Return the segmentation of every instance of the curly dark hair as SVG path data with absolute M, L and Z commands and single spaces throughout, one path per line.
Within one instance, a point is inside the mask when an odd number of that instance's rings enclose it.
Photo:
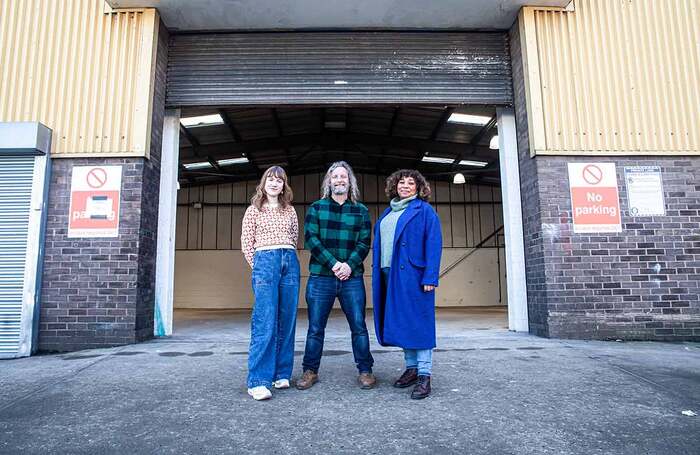
M 413 178 L 416 184 L 417 194 L 419 198 L 425 201 L 429 200 L 432 192 L 429 184 L 423 175 L 419 171 L 410 169 L 401 169 L 396 171 L 389 176 L 386 181 L 385 193 L 390 200 L 398 197 L 397 186 L 400 180 L 407 177 Z

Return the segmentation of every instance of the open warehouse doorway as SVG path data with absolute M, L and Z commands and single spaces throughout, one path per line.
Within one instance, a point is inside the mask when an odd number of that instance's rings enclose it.
M 403 106 L 321 107 L 258 107 L 186 109 L 181 112 L 180 171 L 177 211 L 174 304 L 174 333 L 195 333 L 215 327 L 234 333 L 240 319 L 247 320 L 254 301 L 250 286 L 250 270 L 240 251 L 241 220 L 262 172 L 271 165 L 280 165 L 289 172 L 301 233 L 298 245 L 302 274 L 300 307 L 305 308 L 303 293 L 308 276 L 308 251 L 303 250 L 303 225 L 308 206 L 319 198 L 320 184 L 326 169 L 332 162 L 343 160 L 351 164 L 357 176 L 363 202 L 369 209 L 373 224 L 388 204 L 384 191 L 386 177 L 396 169 L 416 168 L 426 176 L 433 190 L 432 204 L 440 217 L 443 240 L 441 284 L 436 294 L 439 320 L 456 328 L 507 329 L 507 301 L 502 212 L 495 107 Z M 371 284 L 371 253 L 366 261 L 365 283 L 369 291 Z
M 239 312 L 245 321 L 252 302 L 249 271 L 240 252 L 240 222 L 261 172 L 271 164 L 280 164 L 289 172 L 301 228 L 307 206 L 318 198 L 320 181 L 329 164 L 340 159 L 350 162 L 359 178 L 363 200 L 375 220 L 388 203 L 383 193 L 385 176 L 399 168 L 415 168 L 424 173 L 433 187 L 433 204 L 441 220 L 444 245 L 438 305 L 446 315 L 456 312 L 454 329 L 469 326 L 462 312 L 478 307 L 492 310 L 489 321 L 471 327 L 527 330 L 523 264 L 520 208 L 512 92 L 507 35 L 500 33 L 287 33 L 176 35 L 171 39 L 166 103 L 170 109 L 165 120 L 161 212 L 173 215 L 161 225 L 173 230 L 167 246 L 159 230 L 159 259 L 164 252 L 172 255 L 169 276 L 160 267 L 155 334 L 170 334 L 174 314 L 192 322 L 196 334 L 216 324 L 216 315 Z M 507 199 L 518 206 L 509 210 L 502 188 L 504 165 L 512 182 Z M 514 239 L 520 238 L 519 246 L 510 249 L 521 261 L 507 260 L 509 228 Z M 300 235 L 299 252 L 305 278 L 308 258 Z

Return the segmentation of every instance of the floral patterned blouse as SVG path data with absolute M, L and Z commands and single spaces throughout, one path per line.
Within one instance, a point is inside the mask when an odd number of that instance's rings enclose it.
M 252 268 L 256 248 L 274 245 L 290 245 L 296 248 L 299 228 L 297 214 L 292 206 L 272 208 L 265 206 L 260 209 L 251 204 L 246 211 L 242 223 L 241 248 L 246 260 Z

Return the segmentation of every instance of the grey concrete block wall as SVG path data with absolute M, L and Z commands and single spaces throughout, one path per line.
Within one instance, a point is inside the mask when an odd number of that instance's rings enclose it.
M 700 191 L 700 157 L 580 157 L 530 156 L 523 68 L 517 23 L 510 32 L 516 118 L 517 122 L 530 332 L 537 335 L 556 338 L 694 341 L 700 340 Z M 623 232 L 614 234 L 574 235 L 566 164 L 570 162 L 614 162 L 617 166 Z M 656 165 L 661 166 L 667 212 L 664 217 L 638 218 L 629 215 L 622 167 L 631 165 Z
M 39 329 L 39 351 L 70 351 L 134 343 L 152 337 L 155 302 L 155 273 L 161 145 L 165 92 L 165 72 L 167 64 L 167 30 L 161 25 L 158 46 L 150 154 L 150 158 L 57 158 L 52 160 L 52 173 L 50 182 Z M 122 179 L 119 234 L 117 238 L 67 238 L 72 167 L 88 165 L 122 165 Z

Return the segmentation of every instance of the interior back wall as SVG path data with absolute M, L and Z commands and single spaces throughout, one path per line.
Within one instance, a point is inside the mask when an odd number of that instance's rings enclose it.
M 252 307 L 253 300 L 250 284 L 250 270 L 240 251 L 241 220 L 258 181 L 183 188 L 178 193 L 174 308 L 238 309 Z M 441 269 L 444 273 L 436 295 L 438 306 L 487 306 L 506 305 L 504 244 L 502 232 L 494 234 L 503 224 L 500 188 L 476 185 L 455 185 L 444 182 L 430 182 L 434 192 L 431 202 L 436 209 L 441 221 L 443 239 L 443 251 Z M 300 296 L 300 306 L 305 307 L 303 295 L 308 275 L 308 252 L 303 249 L 303 222 L 308 206 L 319 198 L 321 174 L 309 174 L 290 178 L 290 183 L 294 192 L 294 205 L 299 216 L 300 232 L 298 250 L 302 273 Z M 373 224 L 388 204 L 383 191 L 385 176 L 358 175 L 362 201 L 369 209 Z M 369 305 L 371 259 L 371 252 L 365 263 L 365 278 Z M 202 203 L 197 209 L 194 203 Z M 483 243 L 482 248 L 473 248 Z

